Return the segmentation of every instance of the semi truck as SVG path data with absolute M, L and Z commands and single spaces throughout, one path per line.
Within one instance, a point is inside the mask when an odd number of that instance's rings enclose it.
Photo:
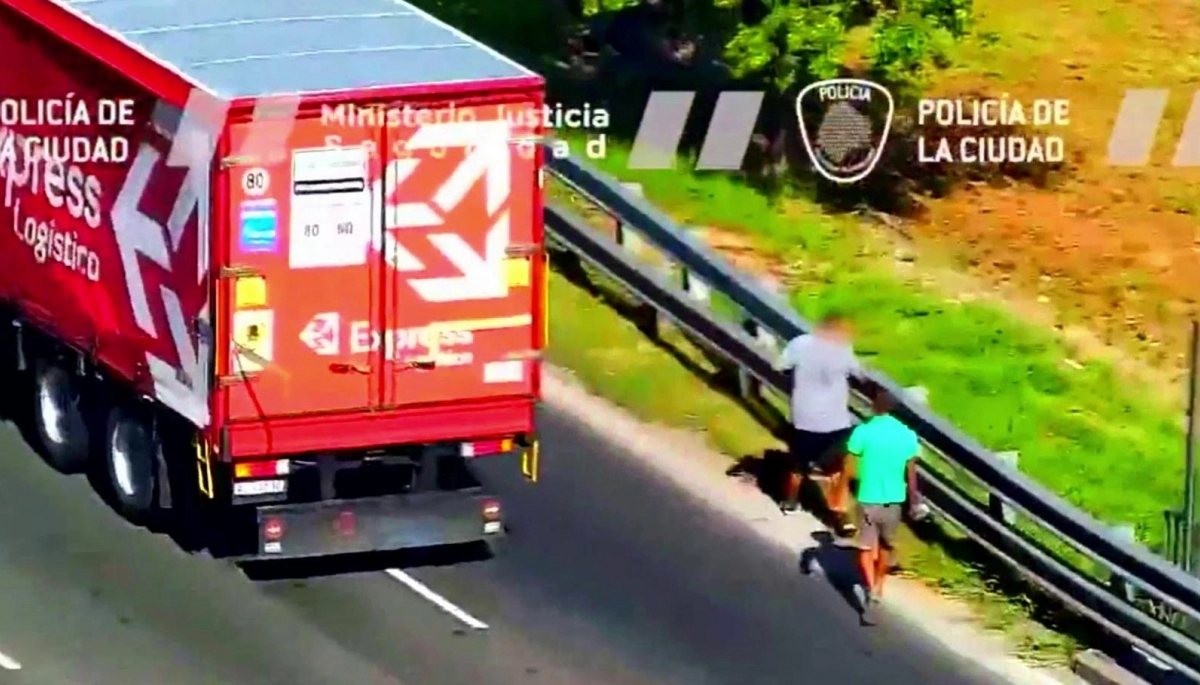
M 541 215 L 543 78 L 403 0 L 207 1 L 0 0 L 0 360 L 3 395 L 22 416 L 37 451 L 59 472 L 92 472 L 121 515 L 142 525 L 170 519 L 214 552 L 251 559 L 290 558 L 492 541 L 505 533 L 501 504 L 480 471 L 512 467 L 536 482 L 539 451 L 535 420 L 546 331 L 546 272 Z

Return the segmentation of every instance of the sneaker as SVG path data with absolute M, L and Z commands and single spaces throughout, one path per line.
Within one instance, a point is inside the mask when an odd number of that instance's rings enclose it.
M 851 590 L 860 611 L 866 607 L 869 603 L 870 595 L 866 588 L 860 583 L 856 583 Z
M 816 565 L 815 550 L 811 549 L 806 549 L 801 553 L 800 562 L 800 568 L 803 575 L 812 575 L 814 572 L 814 566 Z
M 870 599 L 864 604 L 860 614 L 860 624 L 867 627 L 876 625 L 875 612 L 876 601 L 874 599 Z
M 838 537 L 845 538 L 853 538 L 857 533 L 857 526 L 844 515 L 838 514 L 835 518 L 835 533 Z
M 853 589 L 853 593 L 858 606 L 859 615 L 861 624 L 865 626 L 871 626 L 875 625 L 875 608 L 878 602 L 877 597 L 871 593 L 861 584 L 856 584 Z
M 802 573 L 807 576 L 823 577 L 825 574 L 825 570 L 822 565 L 817 548 L 810 548 L 803 551 L 800 562 Z

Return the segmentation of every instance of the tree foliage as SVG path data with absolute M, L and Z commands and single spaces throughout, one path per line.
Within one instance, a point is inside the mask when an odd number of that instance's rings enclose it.
M 903 90 L 920 85 L 923 77 L 931 65 L 944 66 L 947 61 L 952 44 L 969 30 L 971 15 L 970 0 L 911 0 L 892 10 L 879 13 L 871 23 L 871 39 L 867 57 L 873 74 L 878 78 Z
M 779 2 L 769 7 L 766 16 L 756 23 L 742 23 L 725 46 L 725 58 L 737 77 L 764 78 L 782 92 L 798 81 L 836 77 L 840 69 L 847 28 L 843 9 L 838 3 L 822 4 L 798 4 Z M 715 0 L 733 8 L 748 0 Z
M 872 76 L 902 90 L 920 85 L 931 66 L 943 64 L 954 41 L 969 31 L 973 0 L 658 0 L 670 5 L 675 24 L 686 26 L 687 31 L 723 48 L 723 61 L 736 77 L 763 81 L 782 92 L 797 84 L 838 75 L 842 70 L 849 47 L 866 39 L 862 68 Z M 581 0 L 583 13 L 588 16 L 628 9 L 653 0 Z
M 641 0 L 583 0 L 582 5 L 583 13 L 587 16 L 593 16 L 601 13 L 618 11 L 630 7 L 638 5 Z

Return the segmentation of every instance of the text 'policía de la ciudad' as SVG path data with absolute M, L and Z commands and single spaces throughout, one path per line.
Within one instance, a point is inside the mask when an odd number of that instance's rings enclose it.
M 121 134 L 99 135 L 97 129 L 126 130 L 135 124 L 135 102 L 131 99 L 106 99 L 90 100 L 79 98 L 70 93 L 60 98 L 0 98 L 0 126 L 9 129 L 36 129 L 26 132 L 20 139 L 21 149 L 0 150 L 0 159 L 14 159 L 19 153 L 23 158 L 45 160 L 64 164 L 123 163 L 128 161 L 131 149 L 128 138 Z M 8 146 L 15 146 L 17 138 L 10 136 Z
M 999 98 L 965 99 L 931 98 L 921 99 L 918 104 L 918 124 L 922 132 L 917 141 L 918 162 L 923 163 L 995 164 L 1063 162 L 1065 158 L 1065 143 L 1061 135 L 1019 132 L 1026 127 L 1064 127 L 1069 125 L 1069 100 L 1042 98 L 1026 103 L 1003 95 Z M 945 136 L 937 132 L 938 128 L 951 129 Z M 977 129 L 981 132 L 976 134 L 970 129 Z M 965 133 L 956 129 L 968 129 Z

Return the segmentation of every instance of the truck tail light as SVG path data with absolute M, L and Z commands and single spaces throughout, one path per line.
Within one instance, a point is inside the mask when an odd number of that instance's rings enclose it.
M 514 441 L 510 438 L 496 439 L 482 440 L 462 443 L 461 450 L 461 456 L 465 458 L 471 458 L 505 453 L 510 452 L 513 448 Z
M 290 471 L 290 462 L 284 458 L 280 460 L 237 462 L 234 467 L 234 475 L 236 479 L 265 478 L 288 475 Z
M 342 511 L 338 516 L 336 522 L 336 528 L 338 533 L 343 536 L 348 537 L 354 536 L 356 532 L 356 517 L 352 511 Z
M 285 531 L 284 525 L 281 519 L 275 518 L 269 518 L 264 521 L 262 525 L 262 535 L 264 540 L 268 542 L 277 542 L 282 539 Z
M 482 507 L 483 531 L 485 535 L 496 535 L 503 532 L 504 526 L 501 520 L 501 507 L 499 502 L 495 500 L 483 500 Z
M 498 521 L 501 517 L 501 507 L 499 502 L 495 500 L 485 500 L 482 505 L 482 516 L 485 521 Z

